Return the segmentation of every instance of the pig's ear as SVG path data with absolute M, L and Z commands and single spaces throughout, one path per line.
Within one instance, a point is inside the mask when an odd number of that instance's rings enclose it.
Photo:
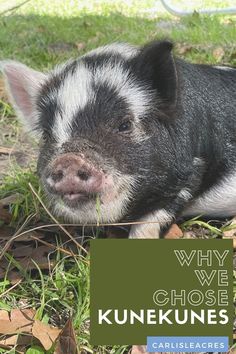
M 174 105 L 176 104 L 177 96 L 177 92 L 178 80 L 176 67 L 174 59 L 172 53 L 173 44 L 169 41 L 165 40 L 166 41 L 155 41 L 148 44 L 142 48 L 140 53 L 136 59 L 137 60 L 138 70 L 144 78 L 149 80 L 152 84 L 152 87 L 158 91 L 158 95 L 162 98 L 164 103 Z
M 18 62 L 12 61 L 0 61 L 0 69 L 3 73 L 9 97 L 18 115 L 29 130 L 34 130 L 37 126 L 37 120 L 36 107 L 37 95 L 43 82 L 45 81 L 46 75 L 40 72 L 34 70 Z

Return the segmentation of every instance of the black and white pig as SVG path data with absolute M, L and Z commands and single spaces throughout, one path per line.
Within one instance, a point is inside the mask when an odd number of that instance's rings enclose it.
M 81 57 L 59 66 L 49 73 L 41 73 L 15 61 L 2 61 L 1 66 L 14 108 L 28 128 L 40 138 L 40 152 L 38 162 L 38 174 L 51 206 L 56 213 L 75 223 L 95 223 L 99 217 L 100 222 L 141 221 L 145 223 L 131 226 L 130 238 L 157 238 L 181 215 L 187 216 L 202 214 L 217 217 L 236 215 L 236 70 L 226 67 L 217 67 L 205 65 L 194 65 L 174 57 L 172 53 L 172 43 L 168 41 L 155 41 L 142 47 L 135 47 L 127 44 L 117 43 L 98 48 Z

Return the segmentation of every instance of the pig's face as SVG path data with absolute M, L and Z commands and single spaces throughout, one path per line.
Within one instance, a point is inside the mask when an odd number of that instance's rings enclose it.
M 15 62 L 4 62 L 4 71 L 13 104 L 26 123 L 40 138 L 40 153 L 38 161 L 38 172 L 42 184 L 52 206 L 57 213 L 74 222 L 113 222 L 122 219 L 130 209 L 140 189 L 145 189 L 147 178 L 154 181 L 157 173 L 151 168 L 154 156 L 158 155 L 156 144 L 161 127 L 158 117 L 163 116 L 166 103 L 162 96 L 162 90 L 153 84 L 153 69 L 148 62 L 153 46 L 141 50 L 127 45 L 116 44 L 97 49 L 78 59 L 64 64 L 48 74 L 42 74 Z M 160 42 L 163 51 L 170 53 L 171 45 L 167 42 Z M 161 155 L 155 159 L 161 164 Z M 176 97 L 171 97 L 173 102 Z

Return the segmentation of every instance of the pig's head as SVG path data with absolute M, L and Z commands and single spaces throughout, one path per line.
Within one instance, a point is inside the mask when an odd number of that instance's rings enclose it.
M 124 44 L 114 44 L 99 48 L 78 59 L 70 61 L 48 73 L 41 73 L 15 61 L 5 61 L 1 64 L 11 100 L 16 111 L 30 131 L 40 138 L 40 152 L 38 162 L 38 173 L 44 189 L 53 208 L 59 214 L 74 222 L 94 222 L 98 221 L 111 222 L 120 220 L 130 212 L 134 204 L 144 198 L 150 185 L 161 181 L 166 174 L 165 168 L 166 154 L 161 147 L 166 137 L 166 121 L 173 113 L 176 103 L 177 81 L 175 64 L 171 53 L 172 45 L 169 41 L 151 43 L 141 49 Z

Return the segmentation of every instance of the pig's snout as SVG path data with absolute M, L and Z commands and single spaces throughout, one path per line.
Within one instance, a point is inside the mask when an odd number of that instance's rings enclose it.
M 83 199 L 102 191 L 106 177 L 102 171 L 96 169 L 93 165 L 88 162 L 83 158 L 77 155 L 71 153 L 67 153 L 59 156 L 53 162 L 50 169 L 50 174 L 47 181 L 52 190 L 66 198 L 68 200 L 74 200 Z

